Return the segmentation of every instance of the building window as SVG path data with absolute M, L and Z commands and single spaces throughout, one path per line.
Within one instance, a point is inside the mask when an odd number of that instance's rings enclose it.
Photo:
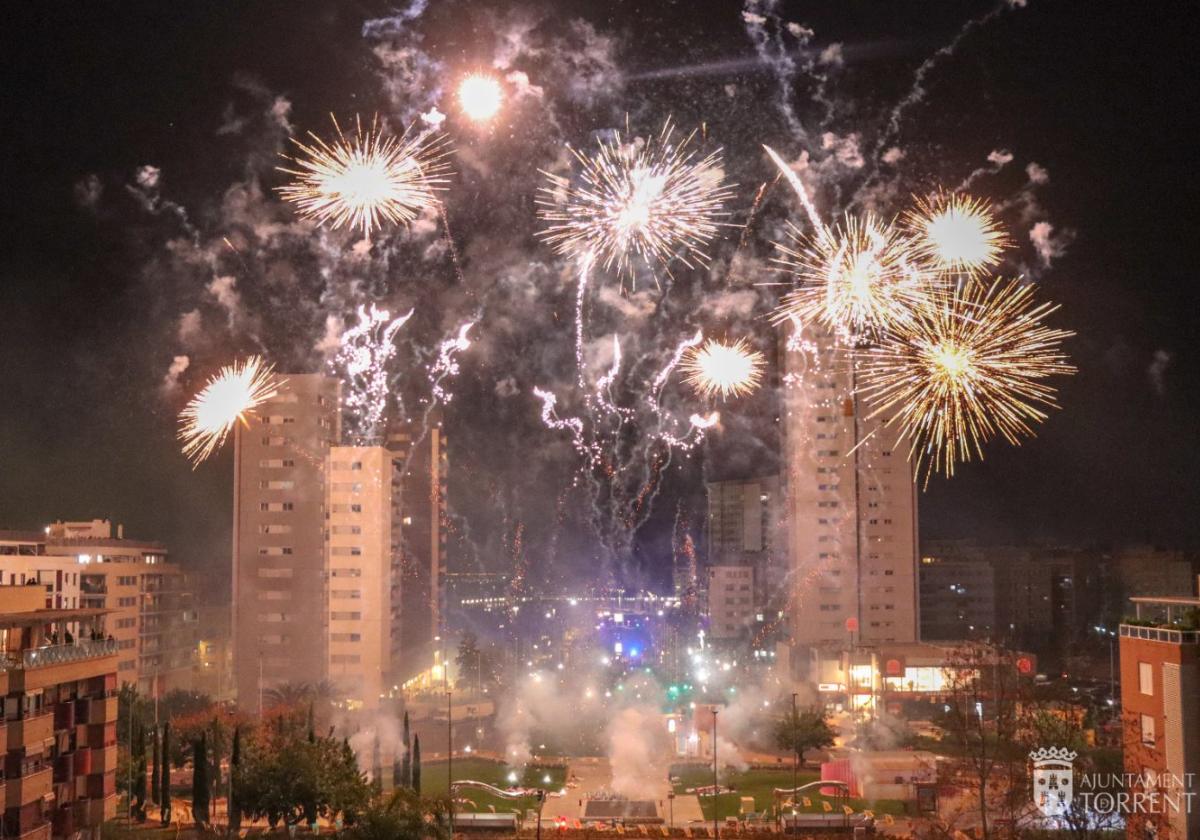
M 1140 716 L 1141 740 L 1143 745 L 1151 747 L 1155 745 L 1155 718 L 1151 715 L 1144 714 Z
M 1141 694 L 1149 696 L 1154 696 L 1153 664 L 1146 662 L 1138 662 L 1139 682 L 1139 690 Z

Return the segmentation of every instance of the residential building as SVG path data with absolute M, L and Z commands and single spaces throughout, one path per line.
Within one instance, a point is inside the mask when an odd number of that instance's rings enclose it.
M 744 566 L 752 569 L 753 589 L 752 602 L 754 617 L 765 614 L 773 616 L 786 607 L 787 566 L 786 531 L 783 521 L 783 497 L 778 476 L 767 476 L 762 478 L 708 483 L 706 487 L 708 500 L 708 515 L 706 521 L 707 566 L 711 569 L 717 567 Z M 715 594 L 709 591 L 710 604 L 721 602 L 720 593 Z M 719 622 L 713 622 L 713 633 L 717 634 Z
M 788 590 L 792 641 L 795 646 L 912 642 L 918 637 L 917 564 L 917 493 L 906 443 L 898 439 L 897 429 L 886 426 L 887 416 L 875 414 L 855 393 L 854 368 L 829 332 L 816 325 L 797 326 L 788 337 L 785 357 L 783 437 L 785 466 L 787 534 L 790 578 Z
M 319 374 L 288 375 L 276 396 L 261 405 L 251 426 L 235 431 L 232 630 L 236 689 L 239 702 L 248 709 L 259 708 L 263 689 L 287 682 L 318 682 L 324 679 L 327 665 L 325 503 L 325 466 L 330 447 L 337 443 L 340 435 L 339 380 Z
M 1159 840 L 1195 840 L 1200 837 L 1200 802 L 1196 802 L 1196 783 L 1200 776 L 1200 640 L 1200 598 L 1181 596 L 1177 597 L 1132 597 L 1136 618 L 1119 626 L 1123 752 L 1126 778 L 1137 780 L 1130 794 L 1142 793 L 1141 806 L 1126 816 L 1128 837 L 1155 837 Z
M 40 532 L 0 532 L 0 582 L 10 585 L 37 583 L 45 592 L 45 607 L 67 609 L 82 607 L 112 610 L 107 626 L 119 646 L 119 681 L 134 685 L 146 696 L 158 696 L 174 688 L 191 689 L 196 614 L 186 576 L 178 566 L 169 562 L 167 549 L 161 543 L 124 538 L 123 528 L 104 519 L 74 522 L 57 521 Z
M 920 634 L 922 641 L 948 641 L 995 637 L 996 605 L 994 569 L 988 561 L 974 553 L 955 550 L 953 545 L 942 544 L 923 553 L 919 570 L 920 610 Z
M 398 482 L 393 491 L 392 543 L 396 548 L 392 573 L 392 676 L 396 684 L 429 667 L 443 631 L 444 581 L 447 570 L 447 482 L 449 461 L 447 436 L 439 413 L 434 411 L 420 422 L 393 420 L 388 427 L 384 444 L 394 455 Z
M 754 624 L 756 609 L 754 601 L 754 567 L 747 565 L 730 566 L 711 566 L 708 570 L 709 579 L 708 592 L 709 638 L 716 640 L 727 640 L 746 636 Z
M 327 562 L 329 585 L 327 614 L 328 640 L 327 678 L 338 686 L 352 707 L 377 708 L 392 662 L 393 490 L 400 485 L 392 452 L 380 446 L 334 446 L 329 450 L 326 481 L 328 524 Z
M 198 626 L 193 681 L 193 690 L 219 701 L 234 700 L 233 667 L 233 654 L 231 634 L 231 611 L 227 605 L 202 606 L 198 609 Z
M 101 823 L 116 816 L 117 644 L 103 635 L 108 610 L 92 608 L 46 608 L 40 587 L 0 586 L 0 695 L 4 698 L 2 734 L 7 745 L 2 783 L 4 809 L 0 827 L 4 836 L 32 840 L 99 835 Z

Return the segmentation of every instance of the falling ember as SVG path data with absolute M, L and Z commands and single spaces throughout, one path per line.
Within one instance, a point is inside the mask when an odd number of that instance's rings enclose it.
M 935 297 L 944 280 L 928 271 L 908 240 L 893 227 L 868 214 L 862 217 L 847 216 L 842 225 L 822 229 L 814 235 L 794 234 L 795 248 L 777 245 L 784 256 L 775 260 L 793 270 L 797 285 L 773 316 L 775 323 L 795 318 L 804 323 L 817 321 L 852 339 L 874 335 L 911 321 L 913 311 Z
M 458 88 L 458 99 L 463 112 L 473 121 L 481 122 L 489 120 L 497 114 L 503 102 L 503 91 L 499 82 L 493 77 L 481 74 L 473 74 L 463 79 Z
M 916 208 L 906 213 L 902 221 L 905 230 L 913 236 L 918 249 L 941 271 L 973 275 L 997 264 L 1001 254 L 1009 245 L 1008 237 L 998 225 L 987 202 L 968 196 L 939 191 L 928 199 L 916 198 Z
M 710 338 L 701 346 L 689 349 L 679 367 L 685 374 L 684 379 L 703 397 L 719 397 L 723 399 L 744 396 L 754 391 L 761 382 L 765 360 L 763 354 L 750 348 L 746 339 L 742 338 L 730 345 Z
M 256 407 L 277 395 L 280 387 L 285 381 L 273 374 L 273 367 L 256 355 L 222 368 L 188 404 L 180 413 L 178 437 L 183 443 L 182 452 L 197 466 L 221 446 L 237 422 L 245 423 Z
M 647 262 L 665 264 L 676 255 L 686 266 L 708 262 L 704 247 L 714 237 L 727 213 L 722 206 L 732 193 L 726 185 L 719 150 L 702 157 L 688 149 L 692 134 L 677 142 L 669 119 L 658 136 L 648 141 L 624 142 L 618 133 L 611 141 L 601 140 L 592 155 L 570 149 L 581 168 L 577 180 L 547 173 L 551 185 L 541 188 L 538 200 L 540 217 L 551 224 L 541 235 L 560 253 L 599 262 L 607 271 L 615 267 L 622 274 L 631 275 L 635 256 Z
M 300 152 L 289 159 L 296 168 L 280 167 L 280 171 L 296 176 L 291 183 L 277 189 L 280 195 L 295 206 L 302 216 L 337 229 L 346 227 L 357 228 L 366 237 L 385 223 L 409 224 L 436 203 L 436 192 L 445 188 L 449 168 L 445 160 L 445 141 L 441 138 L 424 132 L 411 136 L 407 133 L 399 137 L 386 132 L 375 118 L 365 131 L 357 116 L 354 133 L 348 137 L 334 119 L 336 138 L 330 143 L 310 132 L 311 144 L 293 140 Z
M 1051 376 L 1070 374 L 1076 371 L 1061 350 L 1061 342 L 1074 333 L 1045 326 L 1043 320 L 1058 308 L 1048 303 L 1033 305 L 1033 288 L 1018 281 L 994 282 L 987 288 L 971 283 L 948 298 L 920 309 L 901 330 L 883 337 L 878 346 L 863 354 L 858 365 L 859 392 L 873 409 L 872 416 L 886 416 L 888 424 L 895 424 L 910 441 L 910 456 L 918 466 L 927 458 L 929 474 L 938 470 L 951 477 L 956 463 L 983 456 L 983 445 L 998 433 L 1013 444 L 1034 434 L 1032 424 L 1046 419 L 1044 408 L 1056 407 L 1054 389 L 1044 381 Z

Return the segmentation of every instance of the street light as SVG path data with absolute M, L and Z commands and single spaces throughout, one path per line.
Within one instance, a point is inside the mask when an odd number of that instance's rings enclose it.
M 793 777 L 792 804 L 793 826 L 796 822 L 795 818 L 796 812 L 796 789 L 798 780 L 799 745 L 796 741 L 797 732 L 793 728 L 793 746 L 794 756 Z M 795 727 L 798 721 L 797 700 L 798 694 L 794 692 L 792 695 L 793 727 Z
M 714 840 L 719 840 L 719 825 L 718 821 L 719 799 L 718 770 L 717 733 L 717 718 L 719 710 L 715 705 L 712 709 L 713 721 L 712 747 L 713 755 L 713 810 Z

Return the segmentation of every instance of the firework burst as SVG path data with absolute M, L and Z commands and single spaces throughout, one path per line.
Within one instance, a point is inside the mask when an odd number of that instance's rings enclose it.
M 180 414 L 178 437 L 183 443 L 182 453 L 193 461 L 193 469 L 221 447 L 230 432 L 239 421 L 245 424 L 256 407 L 275 396 L 284 381 L 273 374 L 273 367 L 256 355 L 222 368 L 187 405 Z
M 936 470 L 952 477 L 955 463 L 983 456 L 983 445 L 998 434 L 1014 444 L 1033 435 L 1032 425 L 1047 418 L 1046 409 L 1056 407 L 1055 390 L 1046 381 L 1050 376 L 1072 374 L 1075 370 L 1061 350 L 1061 342 L 1074 333 L 1046 326 L 1043 321 L 1058 308 L 1048 303 L 1034 305 L 1033 288 L 1018 281 L 994 281 L 991 285 L 969 284 L 944 300 L 920 308 L 901 330 L 883 336 L 876 347 L 863 354 L 858 366 L 859 392 L 873 409 L 872 416 L 887 416 L 887 424 L 895 424 L 910 441 L 910 455 L 919 471 L 922 460 L 928 463 L 927 477 Z
M 904 214 L 902 224 L 922 256 L 930 261 L 937 270 L 974 277 L 981 272 L 998 264 L 1002 253 L 1010 244 L 1009 239 L 994 217 L 990 205 L 985 201 L 968 196 L 940 191 L 927 198 L 915 198 L 915 207 Z
M 375 118 L 366 130 L 356 116 L 354 134 L 347 136 L 334 118 L 335 137 L 330 143 L 310 132 L 311 144 L 293 140 L 300 152 L 289 159 L 295 168 L 279 167 L 283 171 L 295 177 L 293 182 L 277 189 L 281 196 L 294 205 L 302 216 L 337 229 L 356 228 L 366 237 L 385 223 L 408 224 L 436 203 L 438 190 L 445 189 L 449 168 L 445 160 L 446 148 L 444 139 L 425 133 L 397 136 L 387 133 Z
M 541 188 L 538 200 L 540 217 L 551 224 L 541 235 L 560 253 L 597 262 L 609 271 L 615 267 L 621 275 L 632 276 L 634 256 L 651 264 L 665 264 L 677 256 L 686 266 L 707 262 L 706 245 L 715 236 L 727 213 L 722 206 L 733 193 L 725 183 L 719 150 L 703 156 L 688 148 L 693 134 L 676 143 L 673 125 L 669 119 L 658 136 L 648 141 L 624 142 L 618 133 L 611 141 L 601 140 L 592 155 L 570 149 L 581 168 L 576 181 L 546 172 L 551 185 Z
M 792 270 L 797 285 L 773 316 L 775 323 L 794 319 L 805 323 L 816 321 L 851 339 L 874 336 L 910 321 L 914 310 L 928 303 L 942 285 L 939 277 L 926 269 L 908 239 L 894 227 L 869 214 L 862 217 L 847 216 L 841 225 L 820 228 L 815 234 L 803 234 L 793 228 L 793 247 L 777 244 L 783 256 L 775 260 Z
M 498 113 L 503 103 L 504 95 L 500 83 L 493 77 L 481 74 L 473 74 L 464 78 L 457 89 L 459 104 L 465 114 L 472 120 L 478 122 L 486 122 Z
M 746 339 L 742 338 L 732 344 L 710 339 L 700 346 L 689 348 L 680 366 L 685 375 L 684 380 L 690 384 L 701 397 L 712 398 L 741 397 L 753 392 L 761 382 L 765 360 L 763 354 L 750 348 Z

